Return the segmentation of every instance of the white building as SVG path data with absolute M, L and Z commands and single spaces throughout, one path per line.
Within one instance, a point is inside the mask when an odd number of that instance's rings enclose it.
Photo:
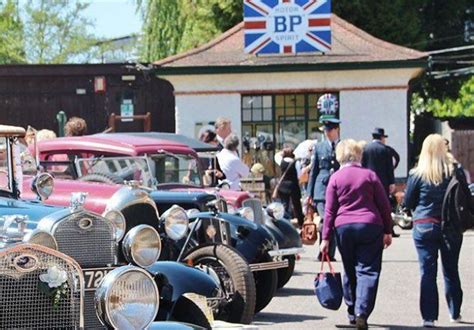
M 175 89 L 176 105 L 176 132 L 194 137 L 202 126 L 214 121 L 219 115 L 231 118 L 234 132 L 254 136 L 262 133 L 275 141 L 277 149 L 283 142 L 297 142 L 314 136 L 319 130 L 319 115 L 316 105 L 318 98 L 325 93 L 335 94 L 339 100 L 339 117 L 341 121 L 341 137 L 369 140 L 374 127 L 383 127 L 389 136 L 388 141 L 401 155 L 401 162 L 396 172 L 397 177 L 407 177 L 408 136 L 409 122 L 408 91 L 410 81 L 422 74 L 427 64 L 426 54 L 377 39 L 333 14 L 331 18 L 332 36 L 332 50 L 324 54 L 312 54 L 257 56 L 244 53 L 244 22 L 238 25 L 202 47 L 156 62 L 159 76 L 171 82 Z

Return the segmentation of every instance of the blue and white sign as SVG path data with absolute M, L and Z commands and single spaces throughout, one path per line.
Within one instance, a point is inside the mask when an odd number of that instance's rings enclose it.
M 271 54 L 276 53 L 289 54 L 313 52 L 328 52 L 331 48 L 331 29 L 330 24 L 331 0 L 244 0 L 245 52 L 251 54 Z

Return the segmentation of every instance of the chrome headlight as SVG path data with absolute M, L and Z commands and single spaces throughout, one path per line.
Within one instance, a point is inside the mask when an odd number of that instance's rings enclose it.
M 249 207 L 243 207 L 238 210 L 238 214 L 242 217 L 246 218 L 247 220 L 254 221 L 255 218 L 253 209 Z
M 129 265 L 114 269 L 106 275 L 96 291 L 95 296 L 97 314 L 102 323 L 106 326 L 116 329 L 145 329 L 153 322 L 158 311 L 159 305 L 159 292 L 156 284 L 152 277 L 144 270 L 134 266 Z
M 171 239 L 176 241 L 182 239 L 187 233 L 188 229 L 189 219 L 184 209 L 176 205 L 174 205 L 164 213 L 160 219 L 160 220 L 165 222 L 165 229 L 166 233 Z
M 58 250 L 58 245 L 56 240 L 52 235 L 47 232 L 39 230 L 34 230 L 26 235 L 23 239 L 24 244 L 25 243 L 29 243 L 41 245 L 55 250 Z
M 274 202 L 270 204 L 269 204 L 266 209 L 267 213 L 270 217 L 272 217 L 277 220 L 281 220 L 283 219 L 285 214 L 285 210 L 283 204 L 278 202 Z
M 130 230 L 125 237 L 122 243 L 122 251 L 127 261 L 142 267 L 148 267 L 158 260 L 161 252 L 161 240 L 157 231 L 152 227 L 148 225 L 138 225 Z
M 200 213 L 200 210 L 196 208 L 194 208 L 186 210 L 186 213 L 189 219 L 190 218 L 194 216 L 194 215 Z
M 37 194 L 41 200 L 45 200 L 49 198 L 53 191 L 54 185 L 54 180 L 52 176 L 50 174 L 46 173 L 42 173 L 38 175 L 37 175 L 32 182 L 32 186 L 31 187 L 33 191 L 33 192 Z
M 118 243 L 123 237 L 125 233 L 126 225 L 126 221 L 124 216 L 123 213 L 117 210 L 110 210 L 105 213 L 104 216 L 106 218 L 115 224 L 115 237 Z
M 236 214 L 237 212 L 235 208 L 229 203 L 227 203 L 227 213 L 232 214 Z

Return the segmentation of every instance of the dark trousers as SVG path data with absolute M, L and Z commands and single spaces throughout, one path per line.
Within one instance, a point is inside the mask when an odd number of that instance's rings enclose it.
M 289 193 L 284 193 L 279 191 L 278 195 L 281 201 L 285 208 L 285 210 L 289 215 L 293 215 L 298 221 L 300 228 L 303 224 L 304 220 L 304 215 L 302 211 L 301 198 L 301 193 L 299 189 Z M 291 207 L 292 205 L 293 212 L 291 212 Z M 290 203 L 291 200 L 291 205 Z
M 368 318 L 373 310 L 375 303 L 381 269 L 383 246 L 383 227 L 373 224 L 354 223 L 340 226 L 336 228 L 336 238 L 339 251 L 341 255 L 344 271 L 343 285 L 344 297 L 345 302 L 348 307 L 349 320 L 353 320 L 358 315 Z
M 316 209 L 321 220 L 319 228 L 319 244 L 321 244 L 322 238 L 322 233 L 324 218 L 325 206 L 325 202 L 323 201 L 316 201 Z M 334 233 L 332 233 L 330 237 L 328 255 L 332 261 L 335 257 L 336 246 L 336 242 Z M 322 257 L 320 252 L 317 259 L 322 260 Z
M 459 233 L 453 232 L 443 235 L 440 224 L 428 223 L 415 223 L 413 230 L 413 236 L 419 260 L 421 277 L 420 288 L 420 308 L 423 319 L 429 321 L 434 321 L 438 319 L 439 302 L 437 284 L 438 251 L 440 252 L 445 286 L 445 294 L 449 309 L 451 318 L 456 319 L 460 316 L 460 311 L 463 297 L 458 268 L 459 257 L 463 236 Z

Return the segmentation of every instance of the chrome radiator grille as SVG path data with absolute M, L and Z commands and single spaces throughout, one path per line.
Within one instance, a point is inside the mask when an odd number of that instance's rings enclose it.
M 0 252 L 0 325 L 2 329 L 77 329 L 81 327 L 81 278 L 82 274 L 80 268 L 71 261 L 65 258 L 55 251 L 43 247 L 31 245 L 21 245 Z M 58 306 L 54 308 L 51 298 L 44 293 L 38 290 L 39 275 L 47 273 L 48 268 L 55 266 L 67 272 L 67 285 L 66 294 L 61 298 Z
M 95 291 L 87 291 L 85 292 L 84 303 L 85 328 L 86 329 L 107 329 L 101 323 L 98 318 L 96 312 L 96 305 L 94 300 L 95 296 Z
M 111 222 L 104 218 L 100 217 L 88 212 L 81 211 L 77 213 L 72 214 L 55 225 L 54 230 L 54 236 L 56 239 L 59 247 L 59 251 L 73 258 L 84 268 L 103 266 L 114 264 L 117 249 L 114 237 L 114 228 Z
M 217 197 L 217 203 L 216 205 L 219 211 L 220 212 L 227 213 L 228 211 L 227 204 L 225 200 L 220 197 Z
M 243 201 L 242 204 L 243 207 L 249 207 L 253 210 L 255 219 L 255 222 L 259 224 L 263 224 L 264 222 L 264 216 L 262 207 L 262 203 L 260 199 L 252 198 L 250 198 Z

